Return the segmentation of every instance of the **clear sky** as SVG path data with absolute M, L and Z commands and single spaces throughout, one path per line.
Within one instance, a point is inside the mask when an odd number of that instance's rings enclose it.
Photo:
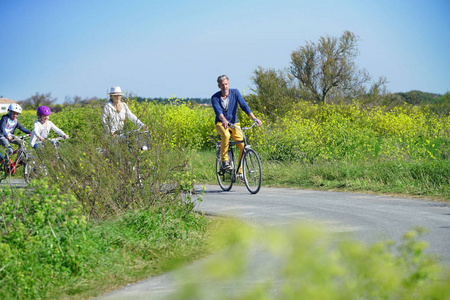
M 222 74 L 228 74 L 231 86 L 249 94 L 253 86 L 251 78 L 256 67 L 283 69 L 290 65 L 290 54 L 308 41 L 317 42 L 321 36 L 340 36 L 347 29 L 361 38 L 358 44 L 360 54 L 356 61 L 359 68 L 366 69 L 375 80 L 380 76 L 387 77 L 389 92 L 403 92 L 418 90 L 442 94 L 450 90 L 450 0 L 337 0 L 229 0 L 225 1 L 207 0 L 72 0 L 0 0 L 0 96 L 16 100 L 23 100 L 37 93 L 50 93 L 61 102 L 67 97 L 106 97 L 106 90 L 118 84 L 124 90 L 139 96 L 152 98 L 176 96 L 180 98 L 195 97 L 208 98 L 217 90 L 216 77 Z

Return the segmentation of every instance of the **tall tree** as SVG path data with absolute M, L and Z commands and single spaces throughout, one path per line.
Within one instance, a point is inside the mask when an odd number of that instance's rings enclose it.
M 289 69 L 292 75 L 299 80 L 299 89 L 309 92 L 313 101 L 320 103 L 326 103 L 329 98 L 346 97 L 350 97 L 355 98 L 368 92 L 364 85 L 372 79 L 367 72 L 358 69 L 354 61 L 358 54 L 357 43 L 359 38 L 353 33 L 349 31 L 345 31 L 340 38 L 332 37 L 321 37 L 318 43 L 308 42 L 297 50 L 292 52 L 291 57 L 291 65 Z M 381 79 L 369 90 L 371 92 L 380 90 L 380 85 L 384 85 L 385 79 Z
M 258 98 L 250 95 L 248 100 L 252 108 L 270 117 L 277 115 L 284 115 L 285 112 L 289 111 L 294 102 L 293 99 L 299 99 L 300 97 L 299 91 L 295 86 L 294 78 L 291 75 L 284 71 L 278 71 L 274 69 L 264 69 L 259 66 L 254 72 L 252 79 L 257 89 L 252 89 L 258 94 Z

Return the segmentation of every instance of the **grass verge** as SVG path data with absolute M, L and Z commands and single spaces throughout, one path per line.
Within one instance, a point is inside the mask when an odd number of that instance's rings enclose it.
M 35 181 L 29 190 L 3 189 L 0 199 L 0 223 L 6 226 L 0 226 L 0 299 L 80 299 L 93 297 L 136 281 L 158 274 L 199 258 L 207 254 L 207 248 L 204 246 L 209 222 L 204 216 L 196 214 L 179 205 L 160 205 L 145 209 L 129 210 L 111 219 L 87 221 L 79 203 L 73 195 L 62 192 L 54 186 L 50 190 L 44 181 Z
M 270 161 L 262 160 L 263 176 L 263 186 L 284 187 L 328 190 L 347 191 L 370 192 L 385 194 L 393 194 L 411 197 L 421 197 L 450 202 L 450 161 L 440 160 L 402 161 L 378 160 L 358 161 L 354 162 L 346 161 L 306 163 Z M 215 165 L 214 150 L 208 151 L 193 151 L 190 155 L 193 172 L 198 182 L 213 184 L 217 183 L 215 176 Z

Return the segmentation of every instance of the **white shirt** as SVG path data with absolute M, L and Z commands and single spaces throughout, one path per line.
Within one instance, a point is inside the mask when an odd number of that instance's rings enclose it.
M 125 119 L 128 117 L 132 122 L 138 126 L 144 126 L 144 124 L 131 112 L 126 104 L 122 101 L 122 108 L 120 112 L 117 111 L 112 102 L 113 101 L 108 101 L 104 106 L 102 111 L 101 120 L 104 127 L 106 131 L 112 133 L 123 129 Z
M 55 131 L 57 133 L 61 136 L 65 136 L 66 134 L 60 129 L 54 125 L 54 123 L 49 120 L 44 124 L 43 124 L 38 120 L 36 120 L 33 125 L 33 128 L 31 137 L 30 142 L 32 148 L 36 143 L 40 141 L 39 137 L 45 138 L 46 140 L 51 130 Z
M 9 118 L 7 121 L 6 126 L 4 130 L 7 135 L 6 136 L 6 137 L 10 137 L 12 135 L 13 129 L 16 125 L 18 121 L 15 119 Z
M 229 98 L 228 96 L 225 98 L 221 97 L 220 100 L 221 98 L 221 104 L 224 111 L 224 115 L 225 115 L 227 110 L 228 110 L 229 102 Z

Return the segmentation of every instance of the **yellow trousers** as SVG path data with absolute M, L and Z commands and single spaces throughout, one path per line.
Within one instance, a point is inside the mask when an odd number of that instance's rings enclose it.
M 222 122 L 218 122 L 216 125 L 216 129 L 217 131 L 221 136 L 221 158 L 222 162 L 224 161 L 228 161 L 228 154 L 229 142 L 231 136 L 233 140 L 234 141 L 242 141 L 243 139 L 242 131 L 241 130 L 237 130 L 234 128 L 229 128 L 225 129 L 222 124 Z M 242 155 L 244 147 L 244 143 L 240 143 L 236 145 L 239 149 L 240 151 L 239 158 L 239 162 Z M 236 122 L 235 126 L 236 125 L 240 127 L 240 124 Z M 242 170 L 239 170 L 239 174 L 240 172 Z

